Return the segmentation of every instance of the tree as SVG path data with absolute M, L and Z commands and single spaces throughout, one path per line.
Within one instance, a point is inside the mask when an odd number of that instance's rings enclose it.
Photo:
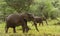
M 56 9 L 59 5 L 58 2 L 59 4 L 59 0 L 56 0 L 52 2 L 52 4 Z
M 52 8 L 52 6 L 50 2 L 44 1 L 45 2 L 41 1 L 39 7 L 38 8 L 40 12 L 41 14 L 42 12 L 42 15 L 48 19 L 49 18 L 49 14 Z
M 30 7 L 31 3 L 32 5 L 33 0 L 5 0 L 9 6 L 15 9 L 18 13 L 28 11 Z

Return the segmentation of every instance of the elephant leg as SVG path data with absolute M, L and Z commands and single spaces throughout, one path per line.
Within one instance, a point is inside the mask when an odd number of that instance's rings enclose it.
M 22 28 L 24 34 L 25 32 L 25 28 L 22 24 Z
M 13 32 L 16 33 L 16 30 L 14 26 L 13 28 Z
M 46 21 L 47 26 L 48 24 L 46 19 Z
M 7 26 L 5 26 L 5 33 L 9 33 L 8 32 L 9 27 Z
M 24 24 L 25 30 L 27 33 L 30 29 L 27 24 L 27 20 L 24 19 Z
M 43 22 L 41 22 L 42 24 L 43 27 Z
M 40 27 L 40 22 L 39 25 Z
M 28 32 L 30 28 L 28 26 L 26 22 L 24 26 L 25 26 L 25 31 Z
M 38 27 L 37 29 L 37 25 L 34 21 L 34 25 L 37 31 L 39 32 Z

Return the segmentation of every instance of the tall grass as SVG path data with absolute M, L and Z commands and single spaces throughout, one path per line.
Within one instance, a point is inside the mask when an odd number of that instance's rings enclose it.
M 9 28 L 8 33 L 5 33 L 5 25 L 6 23 L 5 22 L 1 23 L 0 24 L 0 36 L 60 36 L 60 25 L 53 25 L 55 24 L 59 21 L 53 20 L 49 20 L 48 23 L 48 25 L 46 25 L 45 21 L 43 27 L 41 24 L 40 26 L 38 25 L 37 24 L 39 31 L 40 32 L 36 31 L 36 30 L 34 26 L 32 26 L 33 22 L 28 22 L 29 29 L 30 28 L 32 29 L 28 31 L 30 32 L 26 33 L 23 33 L 22 31 L 22 27 L 21 26 L 17 27 L 16 28 L 17 33 L 13 33 L 13 29 L 11 28 Z

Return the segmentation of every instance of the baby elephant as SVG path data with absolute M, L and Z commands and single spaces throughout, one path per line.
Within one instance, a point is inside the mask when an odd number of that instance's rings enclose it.
M 39 26 L 41 22 L 42 24 L 43 26 L 43 21 L 46 21 L 46 23 L 48 26 L 47 21 L 45 17 L 34 17 L 34 24 L 40 23 L 39 24 Z

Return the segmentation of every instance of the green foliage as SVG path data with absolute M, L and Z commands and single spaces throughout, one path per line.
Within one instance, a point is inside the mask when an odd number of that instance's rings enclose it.
M 11 14 L 16 10 L 14 10 L 8 6 L 4 0 L 1 1 L 1 0 L 0 1 L 0 21 L 4 21 L 6 17 L 10 14 Z
M 59 11 L 60 11 L 60 9 L 59 9 L 60 3 L 59 0 L 34 0 L 34 2 L 31 7 L 31 12 L 35 14 L 36 15 L 40 16 L 43 15 L 47 17 L 47 18 L 51 17 L 51 15 L 54 17 L 58 17 L 60 13 Z M 55 6 L 53 4 L 54 2 Z M 57 3 L 55 3 L 56 1 Z M 59 4 L 58 6 L 57 4 L 58 4 Z M 53 13 L 53 14 L 52 15 L 52 13 Z
M 10 15 L 9 14 L 15 13 L 19 12 L 17 13 L 24 12 L 29 12 L 34 14 L 38 16 L 45 16 L 49 18 L 52 16 L 55 17 L 60 17 L 60 0 L 0 0 L 0 17 L 2 20 L 6 18 L 6 16 Z
M 5 0 L 9 6 L 10 6 L 16 10 L 18 12 L 28 11 L 31 4 L 32 4 L 33 0 Z

